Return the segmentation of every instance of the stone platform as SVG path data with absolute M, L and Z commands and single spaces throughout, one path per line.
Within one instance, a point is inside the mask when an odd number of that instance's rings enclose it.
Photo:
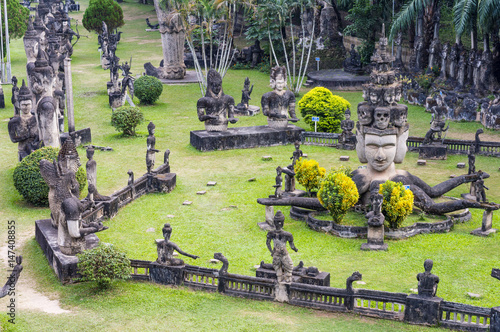
M 419 148 L 419 159 L 432 160 L 446 160 L 447 158 L 447 146 L 443 144 L 430 144 L 426 145 L 422 144 Z
M 352 74 L 344 71 L 340 69 L 325 69 L 327 70 L 314 71 L 306 74 L 309 80 L 314 81 L 309 85 L 313 87 L 320 86 L 333 90 L 362 90 L 362 85 L 370 82 L 370 76 L 358 75 Z
M 223 132 L 208 132 L 205 130 L 195 131 L 191 131 L 190 136 L 190 142 L 193 147 L 200 151 L 210 151 L 219 150 L 238 149 L 281 145 L 292 144 L 296 141 L 300 141 L 303 129 L 293 125 L 288 125 L 288 128 L 278 129 L 269 128 L 267 125 L 265 126 L 243 127 L 231 128 Z
M 50 219 L 44 219 L 35 221 L 35 237 L 50 265 L 59 279 L 63 284 L 70 283 L 75 279 L 81 277 L 77 271 L 78 258 L 75 256 L 69 256 L 62 253 L 61 252 L 57 243 L 57 236 L 58 230 L 53 227 Z M 90 234 L 85 237 L 86 241 L 86 249 L 92 249 L 98 246 L 99 240 L 95 234 Z
M 184 84 L 199 83 L 199 80 L 195 71 L 186 71 L 185 77 L 182 79 L 177 80 L 171 79 L 160 79 L 163 85 L 164 84 L 168 85 L 179 84 Z
M 91 142 L 92 140 L 91 133 L 91 129 L 89 128 L 84 128 L 70 133 L 66 132 L 60 134 L 61 146 L 67 138 L 70 137 L 73 141 L 76 147 L 77 147 L 83 144 L 87 144 Z

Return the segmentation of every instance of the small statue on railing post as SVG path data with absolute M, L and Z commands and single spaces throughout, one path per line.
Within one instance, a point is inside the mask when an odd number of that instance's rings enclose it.
M 293 237 L 291 233 L 282 230 L 284 223 L 285 217 L 281 211 L 278 211 L 274 217 L 275 230 L 269 231 L 267 235 L 267 239 L 266 244 L 273 258 L 273 267 L 277 276 L 277 283 L 275 293 L 275 300 L 279 302 L 288 302 L 288 298 L 287 285 L 291 284 L 292 280 L 293 264 L 286 247 L 287 242 L 289 243 L 291 249 L 297 252 L 298 250 L 295 246 Z M 271 245 L 272 241 L 274 245 L 274 249 Z
M 295 144 L 295 150 L 291 158 L 293 167 L 294 167 L 296 163 L 303 155 L 303 153 L 301 149 L 300 151 L 300 146 L 301 142 L 299 141 L 295 141 L 294 146 Z

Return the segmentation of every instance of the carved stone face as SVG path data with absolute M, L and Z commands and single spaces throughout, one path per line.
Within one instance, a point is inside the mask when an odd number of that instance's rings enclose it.
M 390 105 L 391 104 L 394 102 L 394 89 L 387 89 L 385 92 L 384 96 L 384 100 Z
M 396 88 L 395 91 L 394 101 L 397 102 L 399 102 L 401 100 L 402 94 L 402 90 L 399 86 L 399 88 Z
M 26 115 L 30 114 L 32 107 L 32 101 L 30 100 L 23 100 L 21 101 L 20 102 L 20 109 L 23 115 Z
M 75 173 L 79 170 L 78 169 L 81 165 L 80 160 L 78 156 L 70 156 L 68 157 L 67 158 L 67 166 L 68 170 L 70 170 Z
M 27 62 L 34 62 L 36 59 L 38 47 L 38 41 L 35 39 L 24 39 L 25 51 L 27 58 Z
M 370 102 L 373 104 L 377 104 L 379 99 L 379 95 L 378 95 L 377 91 L 371 91 L 370 94 Z
M 358 107 L 358 119 L 361 125 L 366 126 L 370 125 L 371 124 L 373 115 L 372 114 L 373 110 L 370 106 L 366 105 L 364 106 Z
M 362 92 L 362 98 L 366 101 L 370 100 L 369 99 L 369 96 L 368 89 L 363 89 Z
M 86 152 L 87 158 L 90 159 L 93 157 L 95 151 L 92 149 L 87 149 Z
M 394 119 L 394 126 L 398 127 L 402 127 L 406 124 L 407 118 L 407 110 L 403 109 L 404 105 L 400 108 L 402 109 L 399 109 L 397 114 L 395 118 Z
M 346 120 L 350 120 L 350 118 L 351 114 L 348 112 L 345 113 L 345 118 Z
M 277 91 L 281 91 L 285 88 L 286 84 L 286 83 L 283 77 L 282 76 L 278 76 L 275 82 L 275 88 Z
M 375 127 L 381 130 L 383 130 L 387 128 L 389 124 L 390 116 L 390 110 L 389 108 L 381 107 L 377 107 L 374 112 L 374 123 Z
M 211 83 L 211 89 L 214 94 L 217 95 L 219 94 L 222 88 L 221 81 L 220 83 L 216 81 L 215 81 Z
M 277 231 L 281 230 L 283 227 L 284 223 L 285 222 L 280 220 L 274 219 L 274 224 Z
M 365 154 L 369 165 L 376 171 L 381 172 L 387 169 L 394 161 L 396 153 L 397 147 L 396 148 L 397 139 L 396 135 L 385 135 L 381 136 L 370 134 L 365 134 Z

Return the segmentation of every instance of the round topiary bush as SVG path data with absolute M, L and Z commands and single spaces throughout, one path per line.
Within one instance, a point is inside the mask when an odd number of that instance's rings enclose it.
M 14 184 L 15 187 L 25 200 L 36 206 L 48 206 L 48 196 L 49 188 L 40 173 L 39 164 L 42 159 L 45 159 L 51 161 L 56 160 L 59 152 L 59 148 L 49 147 L 43 147 L 43 148 L 36 150 L 22 160 L 16 167 L 13 174 Z M 80 186 L 80 192 L 84 189 L 87 183 L 85 168 L 80 167 L 76 174 L 76 178 Z
M 98 288 L 107 288 L 114 279 L 126 279 L 130 278 L 130 260 L 126 258 L 125 254 L 118 251 L 115 247 L 110 244 L 102 244 L 91 250 L 86 250 L 82 253 L 77 255 L 78 259 L 78 270 L 82 276 L 81 281 L 93 281 L 97 283 Z
M 130 136 L 136 136 L 135 129 L 144 119 L 143 113 L 141 112 L 140 108 L 136 107 L 127 106 L 123 106 L 113 111 L 111 119 L 111 123 L 117 131 L 122 131 L 123 135 Z
M 124 19 L 122 8 L 114 0 L 90 0 L 88 8 L 84 12 L 82 23 L 86 30 L 95 32 L 101 35 L 102 31 L 102 22 L 105 21 L 109 33 L 112 33 L 115 29 L 124 25 Z
M 151 76 L 142 76 L 136 80 L 135 79 L 134 86 L 134 93 L 140 101 L 141 104 L 153 104 L 160 96 L 163 90 L 163 86 L 161 82 L 158 78 Z
M 320 180 L 324 176 L 326 171 L 325 168 L 319 166 L 318 162 L 312 159 L 308 160 L 309 159 L 300 158 L 296 163 L 294 167 L 295 177 L 298 182 L 305 187 L 310 196 L 312 191 L 319 189 Z
M 314 130 L 315 125 L 311 117 L 319 117 L 319 121 L 317 124 L 317 130 L 321 132 L 338 132 L 340 129 L 340 124 L 344 117 L 345 110 L 351 107 L 350 103 L 342 97 L 334 95 L 327 89 L 323 87 L 316 87 L 304 95 L 298 103 L 298 106 L 304 121 Z
M 380 185 L 379 193 L 383 195 L 382 211 L 389 228 L 396 229 L 400 227 L 405 219 L 411 214 L 413 208 L 414 196 L 410 189 L 406 189 L 402 183 L 390 181 L 389 180 Z
M 319 201 L 330 213 L 335 223 L 341 223 L 344 217 L 350 208 L 355 205 L 359 198 L 359 194 L 356 185 L 352 179 L 348 176 L 344 170 L 335 170 L 328 173 L 321 181 L 317 197 L 318 197 Z

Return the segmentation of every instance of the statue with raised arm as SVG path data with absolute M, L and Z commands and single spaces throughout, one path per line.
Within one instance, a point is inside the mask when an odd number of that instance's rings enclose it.
M 193 255 L 188 253 L 181 250 L 179 246 L 170 240 L 171 235 L 172 231 L 170 224 L 166 223 L 162 229 L 164 240 L 157 240 L 157 247 L 158 257 L 156 261 L 159 264 L 167 266 L 183 266 L 185 261 L 173 257 L 174 250 L 178 252 L 179 254 L 195 259 L 199 258 L 199 256 Z
M 235 123 L 239 120 L 234 117 L 234 101 L 233 97 L 224 94 L 222 87 L 222 79 L 219 73 L 213 69 L 209 69 L 207 76 L 207 88 L 205 96 L 199 99 L 197 103 L 197 112 L 199 120 L 205 123 L 205 127 L 206 131 L 227 131 L 228 122 Z

